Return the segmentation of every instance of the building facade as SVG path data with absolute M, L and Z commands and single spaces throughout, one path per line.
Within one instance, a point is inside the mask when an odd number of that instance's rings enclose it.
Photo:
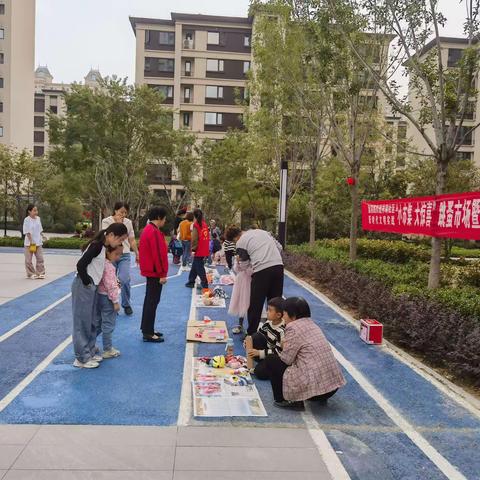
M 70 90 L 72 84 L 58 83 L 54 83 L 53 78 L 47 66 L 39 66 L 35 72 L 34 118 L 33 121 L 33 153 L 34 157 L 42 157 L 48 150 L 50 146 L 48 128 L 48 119 L 49 115 L 57 115 L 64 116 L 66 113 L 65 93 Z M 84 85 L 94 88 L 98 86 L 101 75 L 99 71 L 92 69 L 84 79 Z
M 170 19 L 129 18 L 136 37 L 136 85 L 148 85 L 161 91 L 165 97 L 164 103 L 171 106 L 174 112 L 173 118 L 174 128 L 181 128 L 193 132 L 200 143 L 205 139 L 221 140 L 230 128 L 243 128 L 242 115 L 245 108 L 240 104 L 246 97 L 246 79 L 251 66 L 252 19 L 245 17 L 228 17 L 172 13 Z M 180 199 L 185 191 L 172 170 L 168 188 L 172 199 Z M 156 175 L 164 177 L 165 171 L 153 169 L 150 180 L 153 191 L 162 192 L 165 187 Z
M 468 45 L 467 39 L 463 38 L 447 37 L 440 37 L 442 56 L 442 63 L 447 68 L 455 68 L 462 56 L 462 52 Z M 480 129 L 477 128 L 473 133 L 465 136 L 457 154 L 457 159 L 463 159 L 474 160 L 477 166 L 480 166 Z M 462 127 L 463 132 L 467 133 L 476 123 L 480 113 L 479 106 L 479 95 L 477 94 L 476 98 L 471 98 Z M 423 137 L 412 124 L 408 121 L 408 135 L 412 145 L 418 152 L 431 154 L 431 151 Z M 409 88 L 409 99 L 412 109 L 414 115 L 419 113 L 420 109 L 420 101 L 414 88 Z M 420 55 L 421 60 L 426 59 L 432 48 L 436 48 L 436 40 L 434 39 L 425 46 Z M 433 137 L 434 135 L 432 126 L 427 126 L 425 130 Z M 475 79 L 478 89 L 478 78 Z M 461 131 L 460 136 L 464 137 Z
M 32 131 L 34 104 L 35 28 L 35 0 L 0 0 L 0 143 L 14 147 L 20 150 L 27 149 L 31 151 L 33 147 Z

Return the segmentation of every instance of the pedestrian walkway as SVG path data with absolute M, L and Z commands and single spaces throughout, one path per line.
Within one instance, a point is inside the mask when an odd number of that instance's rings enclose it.
M 72 368 L 73 353 L 70 342 L 71 321 L 69 300 L 60 302 L 30 323 L 25 322 L 69 293 L 71 274 L 22 297 L 23 309 L 19 309 L 19 298 L 0 306 L 0 425 L 0 444 L 5 445 L 19 434 L 20 440 L 0 449 L 0 469 L 11 469 L 5 478 L 70 478 L 62 470 L 104 470 L 101 476 L 84 473 L 73 478 L 154 478 L 188 478 L 271 478 L 280 479 L 319 478 L 384 480 L 397 479 L 480 479 L 480 457 L 476 454 L 480 440 L 480 415 L 474 404 L 438 382 L 405 357 L 400 357 L 387 347 L 368 346 L 359 339 L 358 332 L 344 313 L 307 285 L 290 276 L 285 279 L 285 296 L 303 295 L 311 306 L 313 317 L 320 325 L 331 343 L 348 382 L 326 405 L 308 404 L 305 413 L 274 408 L 269 382 L 255 381 L 269 417 L 247 418 L 196 419 L 192 415 L 190 381 L 192 356 L 222 353 L 224 345 L 184 344 L 187 318 L 208 316 L 226 321 L 230 329 L 237 321 L 221 309 L 191 308 L 191 291 L 183 287 L 187 276 L 172 266 L 169 281 L 163 293 L 158 316 L 158 327 L 165 334 L 166 342 L 160 345 L 142 343 L 139 329 L 144 292 L 143 280 L 133 268 L 133 317 L 119 315 L 114 343 L 123 352 L 120 358 L 104 362 L 97 371 L 79 371 Z M 16 472 L 25 469 L 61 470 L 34 476 Z M 235 350 L 241 352 L 241 340 L 235 336 Z M 57 436 L 58 431 L 58 445 L 47 443 Z

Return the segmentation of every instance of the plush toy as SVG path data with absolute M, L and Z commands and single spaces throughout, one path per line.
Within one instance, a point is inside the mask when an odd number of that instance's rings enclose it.
M 224 368 L 226 364 L 225 357 L 226 356 L 221 355 L 219 356 L 215 356 L 209 360 L 209 365 L 214 368 Z
M 224 382 L 229 385 L 236 386 L 245 386 L 249 385 L 249 382 L 245 377 L 233 375 L 233 376 L 224 379 Z

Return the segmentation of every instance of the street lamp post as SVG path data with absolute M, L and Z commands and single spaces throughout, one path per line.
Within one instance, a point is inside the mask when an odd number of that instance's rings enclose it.
M 280 173 L 280 195 L 279 199 L 278 222 L 278 232 L 279 242 L 285 250 L 286 245 L 287 219 L 287 211 L 288 169 L 288 163 L 286 160 L 282 160 L 281 164 Z

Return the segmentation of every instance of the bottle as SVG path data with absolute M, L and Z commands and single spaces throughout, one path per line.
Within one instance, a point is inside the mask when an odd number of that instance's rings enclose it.
M 227 341 L 226 348 L 225 347 L 226 356 L 233 356 L 234 354 L 234 344 L 233 339 L 229 338 Z

